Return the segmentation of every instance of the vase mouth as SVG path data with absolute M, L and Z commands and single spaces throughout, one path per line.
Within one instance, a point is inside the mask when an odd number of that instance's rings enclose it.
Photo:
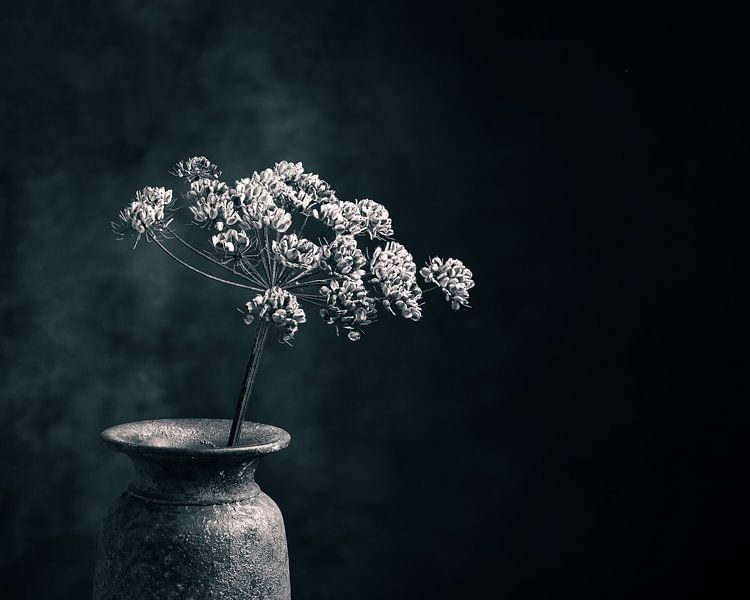
M 278 427 L 261 423 L 245 422 L 239 442 L 236 446 L 227 447 L 227 443 L 232 421 L 228 419 L 164 419 L 148 420 L 119 424 L 104 430 L 101 434 L 102 439 L 116 450 L 129 455 L 148 455 L 168 457 L 198 458 L 225 457 L 250 458 L 275 452 L 289 445 L 291 437 L 288 432 Z

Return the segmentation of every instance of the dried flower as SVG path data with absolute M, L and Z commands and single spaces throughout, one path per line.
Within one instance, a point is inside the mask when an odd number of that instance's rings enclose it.
M 211 163 L 211 161 L 205 157 L 201 156 L 197 156 L 184 161 L 178 162 L 171 173 L 176 176 L 185 179 L 191 183 L 201 178 L 216 179 L 220 178 L 221 172 L 216 164 Z
M 421 317 L 421 308 L 419 302 L 423 293 L 416 281 L 416 265 L 411 254 L 400 243 L 391 241 L 383 247 L 376 248 L 371 260 L 370 268 L 372 276 L 370 282 L 378 285 L 384 297 L 382 302 L 385 307 L 392 312 L 395 307 L 404 318 L 418 321 Z
M 303 166 L 301 162 L 294 163 L 286 161 L 281 161 L 276 163 L 275 162 L 274 170 L 279 177 L 286 183 L 298 183 L 304 171 Z
M 298 238 L 296 234 L 283 235 L 278 241 L 272 241 L 272 250 L 274 258 L 286 267 L 306 270 L 311 270 L 318 267 L 320 263 L 322 252 L 320 247 L 316 244 L 304 238 Z
M 312 202 L 319 204 L 325 204 L 331 202 L 338 202 L 335 192 L 330 185 L 316 174 L 310 173 L 302 173 L 298 179 L 297 183 L 300 190 L 312 198 Z
M 249 203 L 258 199 L 266 197 L 269 200 L 273 200 L 267 188 L 263 185 L 254 177 L 247 177 L 236 181 L 234 186 L 230 192 L 234 199 L 237 206 Z
M 259 229 L 263 227 L 270 227 L 279 232 L 285 232 L 292 223 L 291 215 L 276 204 L 271 193 L 261 180 L 261 176 L 255 172 L 253 178 L 245 178 L 237 181 L 233 190 L 234 200 L 240 206 L 242 213 L 242 223 L 244 227 Z
M 324 265 L 328 270 L 353 279 L 361 279 L 365 272 L 362 268 L 367 262 L 363 252 L 358 247 L 356 239 L 351 235 L 339 235 L 332 242 L 323 246 L 322 250 L 322 254 L 326 261 Z
M 190 189 L 186 195 L 186 200 L 191 203 L 189 207 L 194 219 L 197 223 L 206 224 L 213 223 L 217 231 L 222 231 L 225 225 L 234 225 L 240 221 L 240 216 L 235 209 L 235 205 L 229 190 L 226 184 L 215 179 L 203 178 L 193 181 L 190 185 Z
M 377 238 L 381 239 L 389 237 L 393 235 L 392 222 L 387 209 L 381 204 L 369 199 L 363 199 L 356 202 L 361 216 L 361 222 L 363 226 L 367 231 L 371 239 Z
M 334 231 L 337 235 L 347 232 L 355 236 L 366 230 L 367 224 L 365 219 L 362 215 L 357 204 L 349 201 L 344 201 L 339 204 L 340 211 L 337 220 L 333 227 Z
M 312 209 L 312 215 L 317 219 L 332 228 L 341 220 L 341 208 L 338 202 L 333 202 L 324 204 L 317 208 Z
M 337 202 L 324 204 L 312 211 L 313 216 L 332 228 L 332 229 L 337 236 L 345 233 L 357 235 L 366 230 L 366 223 L 360 212 L 359 207 L 354 203 L 349 201 Z
M 211 241 L 215 248 L 222 251 L 226 254 L 234 254 L 241 255 L 251 247 L 251 241 L 245 231 L 228 228 L 216 235 L 212 236 Z
M 331 280 L 328 285 L 320 288 L 320 292 L 325 298 L 326 306 L 320 310 L 320 315 L 324 322 L 330 325 L 335 325 L 337 329 L 342 328 L 347 332 L 348 340 L 357 341 L 361 338 L 361 327 L 370 324 L 374 319 L 377 313 L 374 299 L 369 297 L 361 279 L 354 280 L 345 277 L 341 281 Z
M 134 200 L 120 212 L 118 229 L 155 239 L 167 254 L 182 264 L 214 281 L 259 292 L 247 305 L 244 321 L 249 324 L 259 317 L 275 324 L 281 332 L 282 341 L 289 342 L 306 317 L 299 303 L 308 302 L 322 307 L 321 317 L 353 341 L 360 339 L 363 327 L 373 321 L 380 306 L 415 322 L 421 318 L 423 292 L 417 281 L 418 269 L 412 256 L 403 245 L 392 240 L 393 224 L 388 211 L 382 204 L 366 198 L 352 202 L 339 200 L 333 188 L 315 173 L 305 173 L 302 163 L 283 161 L 235 182 L 233 188 L 219 180 L 220 170 L 205 157 L 194 157 L 176 164 L 174 174 L 188 181 L 190 186 L 185 196 L 194 221 L 215 228 L 209 240 L 218 254 L 218 259 L 195 248 L 169 227 L 167 212 L 172 203 L 172 192 L 163 188 L 146 188 L 136 193 Z M 474 287 L 473 274 L 459 259 L 432 259 L 419 272 L 429 286 L 428 291 L 440 289 L 454 310 L 469 306 L 469 291 Z M 168 250 L 165 243 L 173 238 L 207 260 L 209 264 L 192 266 Z M 327 226 L 325 233 L 320 223 L 314 224 L 322 238 L 314 241 L 301 237 L 310 216 Z M 295 231 L 296 212 L 304 214 L 304 223 Z M 381 246 L 367 249 L 372 240 L 384 240 Z M 217 275 L 210 272 L 215 266 L 230 272 Z M 312 289 L 318 289 L 323 299 L 313 293 Z
M 282 336 L 281 342 L 289 343 L 298 329 L 299 324 L 306 322 L 306 314 L 299 304 L 298 298 L 289 292 L 275 286 L 256 296 L 251 301 L 246 303 L 247 314 L 245 316 L 245 323 L 249 325 L 257 318 L 264 319 L 269 322 L 273 322 L 280 331 Z
M 468 307 L 469 290 L 475 286 L 472 271 L 465 267 L 461 260 L 449 258 L 444 261 L 439 257 L 434 257 L 419 271 L 426 283 L 433 283 L 442 289 L 446 300 L 450 302 L 452 310 L 458 310 L 462 306 Z
M 291 204 L 293 208 L 306 216 L 310 216 L 314 211 L 314 210 L 317 205 L 314 197 L 303 190 L 297 190 L 296 194 L 292 200 Z
M 118 215 L 122 225 L 127 229 L 133 229 L 139 236 L 147 231 L 156 231 L 169 224 L 164 222 L 166 210 L 173 201 L 172 190 L 167 190 L 162 187 L 145 187 L 141 191 L 137 191 L 134 199 L 129 205 L 122 209 Z
M 297 194 L 296 190 L 286 183 L 283 178 L 279 176 L 275 170 L 269 168 L 259 172 L 254 172 L 252 178 L 253 182 L 262 186 L 267 190 L 274 201 L 278 206 L 283 208 L 294 204 Z

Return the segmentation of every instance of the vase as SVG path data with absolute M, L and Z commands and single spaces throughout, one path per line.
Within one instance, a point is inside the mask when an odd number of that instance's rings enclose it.
M 101 527 L 94 579 L 93 600 L 210 600 L 291 599 L 286 538 L 282 514 L 273 500 L 260 489 L 254 478 L 255 469 L 261 457 L 288 446 L 290 435 L 280 428 L 256 423 L 245 423 L 239 445 L 226 447 L 231 421 L 208 419 L 145 420 L 119 425 L 102 431 L 102 437 L 112 448 L 127 455 L 134 466 L 135 475 L 128 489 L 112 506 Z

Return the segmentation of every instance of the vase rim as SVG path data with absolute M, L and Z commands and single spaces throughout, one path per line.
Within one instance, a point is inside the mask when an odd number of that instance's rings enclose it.
M 182 419 L 156 419 L 131 422 L 116 425 L 108 428 L 101 432 L 101 438 L 114 449 L 129 455 L 146 455 L 167 457 L 198 458 L 223 457 L 250 458 L 275 452 L 289 445 L 291 437 L 287 431 L 278 427 L 260 423 L 244 422 L 239 444 L 232 447 L 226 446 L 232 421 L 228 419 L 180 418 Z

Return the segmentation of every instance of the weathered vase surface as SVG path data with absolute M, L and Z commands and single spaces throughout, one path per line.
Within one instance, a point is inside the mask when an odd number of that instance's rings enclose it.
M 198 600 L 211 599 L 234 600 L 279 600 L 291 598 L 286 538 L 282 515 L 273 500 L 260 490 L 254 478 L 255 467 L 262 456 L 288 446 L 290 435 L 279 427 L 245 422 L 240 445 L 225 448 L 231 424 L 229 420 L 181 419 L 134 422 L 113 427 L 102 432 L 103 439 L 117 450 L 129 455 L 135 469 L 135 476 L 128 490 L 113 505 L 101 528 L 94 583 L 93 600 Z

